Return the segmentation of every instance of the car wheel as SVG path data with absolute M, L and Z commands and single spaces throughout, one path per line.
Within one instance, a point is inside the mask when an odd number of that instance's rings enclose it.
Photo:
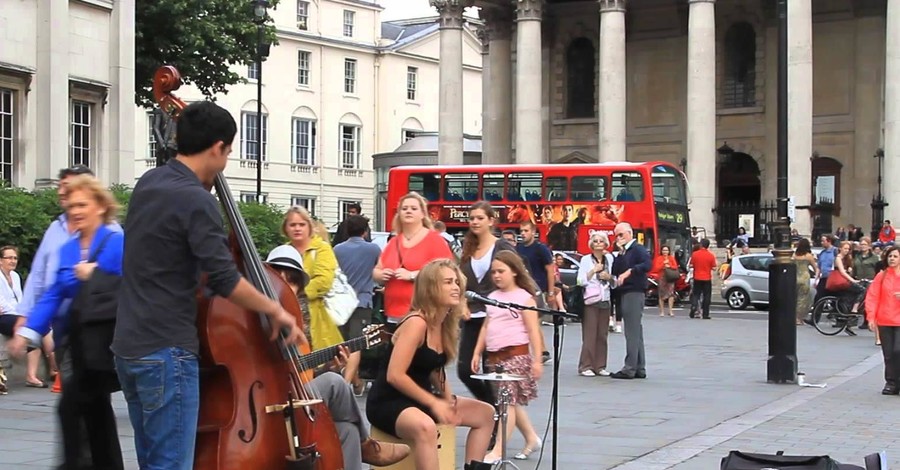
M 729 308 L 737 310 L 742 310 L 746 309 L 750 302 L 749 296 L 747 292 L 740 288 L 735 288 L 727 291 L 726 300 Z

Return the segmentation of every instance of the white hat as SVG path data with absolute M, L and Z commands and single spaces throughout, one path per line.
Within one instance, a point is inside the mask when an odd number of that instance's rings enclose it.
M 281 245 L 272 250 L 267 256 L 266 263 L 272 265 L 295 270 L 300 272 L 303 278 L 304 287 L 310 280 L 308 275 L 305 271 L 302 258 L 297 250 L 293 246 L 287 245 Z

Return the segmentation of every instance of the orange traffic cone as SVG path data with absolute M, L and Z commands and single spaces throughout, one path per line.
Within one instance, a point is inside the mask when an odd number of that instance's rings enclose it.
M 61 384 L 61 374 L 57 372 L 56 377 L 54 383 L 51 389 L 52 394 L 53 393 L 61 393 L 62 389 Z

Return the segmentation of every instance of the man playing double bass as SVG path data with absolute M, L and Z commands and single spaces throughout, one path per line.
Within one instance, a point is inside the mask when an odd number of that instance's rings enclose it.
M 217 202 L 209 190 L 216 176 L 225 169 L 237 128 L 234 120 L 226 110 L 210 102 L 197 102 L 183 109 L 175 136 L 179 154 L 167 164 L 144 173 L 133 192 L 126 221 L 128 230 L 124 247 L 123 276 L 115 335 L 112 345 L 117 369 L 134 431 L 137 457 L 141 469 L 189 470 L 193 466 L 199 407 L 199 347 L 196 294 L 201 271 L 207 274 L 207 285 L 210 290 L 243 308 L 266 315 L 274 330 L 286 331 L 285 343 L 300 344 L 308 342 L 292 316 L 279 304 L 261 293 L 239 274 L 230 252 Z

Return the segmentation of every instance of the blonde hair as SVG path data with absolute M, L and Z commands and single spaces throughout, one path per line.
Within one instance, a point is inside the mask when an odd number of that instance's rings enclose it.
M 392 221 L 391 230 L 396 233 L 399 233 L 401 224 L 400 213 L 400 208 L 405 200 L 410 199 L 414 199 L 418 202 L 424 217 L 422 222 L 425 227 L 429 229 L 434 229 L 433 223 L 429 215 L 427 205 L 427 200 L 417 192 L 413 191 L 413 192 L 408 193 L 399 199 L 397 206 L 395 215 Z
M 105 213 L 102 220 L 104 224 L 114 223 L 119 206 L 114 196 L 105 188 L 101 184 L 94 176 L 87 174 L 82 174 L 67 178 L 66 191 L 70 194 L 75 191 L 83 191 L 89 194 L 99 205 L 105 209 Z
M 494 261 L 499 261 L 508 266 L 515 275 L 515 284 L 520 288 L 526 291 L 533 296 L 536 295 L 539 290 L 535 282 L 525 266 L 521 258 L 516 251 L 503 250 L 496 253 L 494 257 Z
M 411 304 L 411 310 L 420 312 L 428 324 L 435 322 L 442 308 L 436 301 L 442 297 L 442 270 L 446 268 L 451 270 L 456 274 L 461 296 L 459 304 L 448 311 L 441 325 L 442 346 L 449 362 L 456 357 L 458 352 L 459 322 L 466 312 L 467 303 L 462 296 L 462 291 L 466 284 L 466 278 L 455 262 L 449 259 L 435 259 L 424 266 L 417 275 L 414 284 L 414 291 Z
M 324 224 L 315 220 L 311 215 L 308 210 L 301 206 L 292 206 L 285 213 L 281 229 L 284 236 L 290 238 L 287 231 L 288 222 L 291 215 L 297 215 L 306 221 L 310 231 L 309 236 L 311 240 L 316 235 L 326 241 L 330 240 L 330 236 Z

